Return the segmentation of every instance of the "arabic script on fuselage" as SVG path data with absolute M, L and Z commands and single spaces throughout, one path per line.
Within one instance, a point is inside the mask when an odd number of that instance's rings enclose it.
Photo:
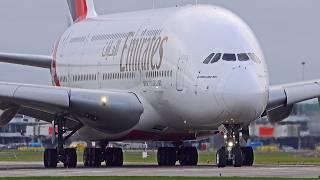
M 164 56 L 164 46 L 169 40 L 168 36 L 161 36 L 162 30 L 150 30 L 146 29 L 140 32 L 128 32 L 125 36 L 120 38 L 107 41 L 103 49 L 102 56 L 107 60 L 111 57 L 120 56 L 120 72 L 137 71 L 159 70 L 163 62 Z

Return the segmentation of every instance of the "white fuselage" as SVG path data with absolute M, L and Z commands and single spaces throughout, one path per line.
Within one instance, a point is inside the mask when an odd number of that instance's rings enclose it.
M 89 139 L 105 138 L 110 139 L 170 139 L 174 138 L 192 139 L 186 135 L 193 134 L 195 139 L 199 132 L 207 130 L 215 130 L 222 124 L 248 124 L 261 116 L 267 105 L 269 84 L 267 70 L 262 52 L 256 39 L 249 27 L 238 17 L 229 11 L 217 7 L 200 5 L 202 6 L 191 6 L 108 15 L 82 21 L 71 26 L 62 36 L 57 44 L 54 54 L 56 63 L 52 70 L 56 85 L 87 89 L 106 89 L 136 93 L 143 104 L 144 110 L 139 123 L 134 128 L 119 134 L 106 134 L 85 127 L 80 133 L 86 133 Z M 227 61 L 222 59 L 214 63 L 204 63 L 205 59 L 212 53 L 232 54 L 253 53 L 260 58 L 261 63 L 251 60 L 240 62 L 238 56 L 236 61 Z

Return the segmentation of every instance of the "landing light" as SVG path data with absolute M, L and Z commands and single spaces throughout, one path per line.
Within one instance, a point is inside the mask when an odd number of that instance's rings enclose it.
M 108 102 L 108 98 L 106 96 L 102 96 L 104 97 L 101 97 L 101 104 L 104 106 L 106 106 Z
M 228 146 L 231 147 L 233 147 L 234 144 L 231 140 L 229 143 L 228 141 Z

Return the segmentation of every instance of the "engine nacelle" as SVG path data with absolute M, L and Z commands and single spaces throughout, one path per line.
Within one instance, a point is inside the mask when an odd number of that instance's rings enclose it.
M 70 109 L 71 113 L 77 117 L 82 123 L 87 125 L 95 129 L 108 133 L 118 133 L 132 128 L 139 122 L 141 114 L 143 113 L 143 107 L 141 103 L 136 95 L 132 93 L 110 92 L 103 91 L 87 90 L 72 90 L 70 98 Z
M 11 107 L 4 108 L 1 110 L 0 111 L 0 127 L 3 127 L 7 125 L 15 116 L 18 112 L 19 111 L 19 107 L 17 106 L 9 106 Z
M 288 117 L 291 113 L 293 109 L 293 105 L 288 105 L 290 106 L 285 106 L 274 109 L 267 112 L 267 116 L 269 121 L 272 123 L 280 122 L 281 121 Z

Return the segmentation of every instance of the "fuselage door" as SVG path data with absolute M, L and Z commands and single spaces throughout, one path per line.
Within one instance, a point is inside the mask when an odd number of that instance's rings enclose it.
M 102 72 L 103 69 L 100 62 L 99 61 L 97 68 L 97 77 L 98 89 L 101 89 L 102 88 L 103 74 L 103 70 Z
M 185 71 L 186 65 L 188 61 L 188 56 L 181 56 L 178 61 L 177 69 L 176 82 L 176 87 L 177 91 L 183 91 L 184 89 L 185 81 L 184 83 L 185 79 Z

